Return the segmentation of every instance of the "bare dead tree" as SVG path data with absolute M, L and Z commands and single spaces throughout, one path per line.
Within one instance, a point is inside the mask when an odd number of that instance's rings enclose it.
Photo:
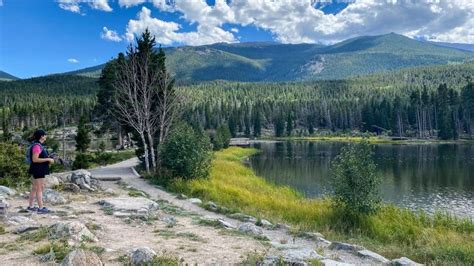
M 161 145 L 165 141 L 169 133 L 171 127 L 175 121 L 177 117 L 179 117 L 183 109 L 182 105 L 184 102 L 184 95 L 178 93 L 174 88 L 174 79 L 172 79 L 165 69 L 164 71 L 161 71 L 161 75 L 159 80 L 158 103 L 158 109 L 157 115 L 159 127 L 159 139 L 157 149 L 159 153 L 160 149 L 159 145 Z M 160 160 L 159 155 L 157 160 Z
M 156 162 L 154 152 L 152 135 L 156 130 L 157 117 L 153 113 L 153 100 L 156 94 L 156 86 L 159 75 L 159 71 L 155 71 L 150 67 L 151 53 L 140 54 L 133 46 L 129 46 L 127 53 L 127 58 L 118 63 L 118 71 L 114 85 L 116 91 L 115 96 L 115 101 L 117 117 L 120 120 L 131 126 L 139 135 L 144 147 L 144 155 L 146 171 L 150 173 L 150 159 L 155 170 L 156 168 Z

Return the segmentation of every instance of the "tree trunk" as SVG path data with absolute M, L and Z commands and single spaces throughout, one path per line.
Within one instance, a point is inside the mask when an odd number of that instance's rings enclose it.
M 141 140 L 143 144 L 144 152 L 144 158 L 146 171 L 149 175 L 150 174 L 149 157 L 148 150 L 148 146 L 143 132 L 139 132 Z

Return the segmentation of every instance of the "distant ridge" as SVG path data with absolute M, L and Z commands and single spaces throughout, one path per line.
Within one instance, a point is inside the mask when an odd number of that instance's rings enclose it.
M 20 78 L 14 76 L 10 74 L 0 70 L 0 80 L 16 80 Z
M 217 43 L 212 45 L 165 48 L 168 69 L 178 81 L 187 82 L 218 80 L 241 81 L 291 81 L 333 79 L 343 79 L 348 77 L 395 70 L 402 68 L 467 62 L 474 60 L 474 52 L 462 50 L 455 47 L 416 40 L 394 33 L 375 36 L 362 36 L 350 39 L 331 45 L 326 46 L 317 44 L 282 44 L 273 42 L 227 43 Z M 99 77 L 104 65 L 100 65 L 66 73 L 91 77 Z

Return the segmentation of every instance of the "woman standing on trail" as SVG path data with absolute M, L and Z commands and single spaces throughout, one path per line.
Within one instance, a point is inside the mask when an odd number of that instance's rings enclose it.
M 49 158 L 49 155 L 47 151 L 43 146 L 43 144 L 46 140 L 46 131 L 39 129 L 34 132 L 34 133 L 29 139 L 32 143 L 28 151 L 29 153 L 30 163 L 29 174 L 31 174 L 33 178 L 32 183 L 32 189 L 29 195 L 29 205 L 27 209 L 29 211 L 36 211 L 41 214 L 51 212 L 47 208 L 43 206 L 42 193 L 43 195 L 44 182 L 45 176 L 49 174 L 49 165 L 55 162 L 53 159 Z M 38 207 L 34 207 L 34 201 L 36 197 Z

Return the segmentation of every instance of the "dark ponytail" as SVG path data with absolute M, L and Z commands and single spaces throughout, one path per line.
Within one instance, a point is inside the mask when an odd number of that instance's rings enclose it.
M 40 129 L 39 129 L 35 131 L 27 140 L 31 142 L 35 141 L 39 141 L 40 140 L 42 136 L 46 135 L 46 132 L 44 130 Z

